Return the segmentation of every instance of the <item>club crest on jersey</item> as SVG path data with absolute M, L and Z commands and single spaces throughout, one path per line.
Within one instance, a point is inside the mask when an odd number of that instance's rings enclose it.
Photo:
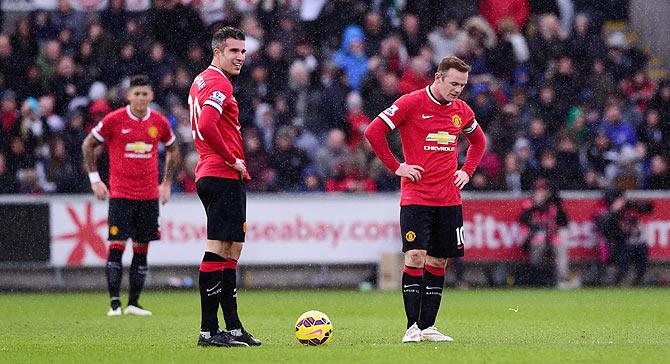
M 150 137 L 152 138 L 156 138 L 158 134 L 158 130 L 157 127 L 153 126 L 151 126 L 148 130 L 147 132 Z
M 218 91 L 214 91 L 210 96 L 209 99 L 217 104 L 221 106 L 224 102 L 226 98 L 226 97 L 222 92 Z
M 459 115 L 455 115 L 452 117 L 452 121 L 453 123 L 456 127 L 460 127 L 462 123 L 462 120 L 460 116 Z
M 390 107 L 385 110 L 384 109 L 384 113 L 390 116 L 393 116 L 398 109 L 399 109 L 398 106 L 394 105 L 391 105 Z

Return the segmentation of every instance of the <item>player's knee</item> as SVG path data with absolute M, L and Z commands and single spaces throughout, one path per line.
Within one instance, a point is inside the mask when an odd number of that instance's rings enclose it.
M 434 267 L 445 268 L 447 263 L 447 259 L 445 258 L 441 258 L 429 256 L 426 256 L 426 264 Z
M 412 267 L 422 268 L 426 261 L 426 250 L 411 250 L 406 252 L 405 253 L 405 265 Z

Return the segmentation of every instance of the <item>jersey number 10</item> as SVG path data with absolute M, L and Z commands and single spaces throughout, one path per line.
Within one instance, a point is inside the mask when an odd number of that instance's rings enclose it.
M 197 135 L 200 140 L 204 140 L 204 139 L 199 130 L 198 124 L 198 120 L 201 114 L 202 110 L 197 97 L 196 96 L 194 100 L 189 94 L 188 99 L 189 113 L 189 117 L 192 129 L 192 136 L 195 141 Z

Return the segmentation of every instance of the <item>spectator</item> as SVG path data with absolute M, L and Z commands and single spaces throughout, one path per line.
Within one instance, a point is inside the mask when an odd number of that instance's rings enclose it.
M 430 73 L 430 63 L 422 57 L 414 57 L 410 59 L 409 65 L 405 69 L 399 83 L 399 93 L 404 94 L 409 93 L 425 87 L 432 83 L 434 77 Z
M 623 80 L 622 90 L 629 101 L 635 103 L 640 113 L 644 113 L 647 109 L 649 103 L 655 94 L 656 88 L 656 84 L 650 80 L 647 74 L 644 70 L 637 70 L 634 74 L 632 78 Z
M 593 64 L 594 60 L 604 57 L 605 53 L 605 45 L 598 33 L 594 29 L 590 19 L 586 14 L 581 13 L 576 16 L 574 20 L 572 35 L 568 41 L 568 48 L 570 57 L 574 60 L 574 64 L 577 71 L 580 76 L 587 76 Z
M 440 26 L 436 28 L 428 34 L 428 41 L 434 52 L 432 62 L 437 65 L 444 57 L 458 55 L 465 46 L 468 39 L 466 33 L 460 29 L 458 21 L 453 18 L 445 17 Z
M 305 169 L 302 174 L 302 180 L 301 184 L 298 189 L 299 192 L 325 192 L 322 180 L 318 172 L 315 168 L 310 166 Z
M 517 277 L 518 283 L 533 286 L 553 286 L 566 280 L 567 276 L 557 277 L 556 267 L 560 264 L 557 260 L 557 249 L 560 242 L 558 233 L 560 228 L 568 225 L 568 219 L 558 195 L 547 180 L 539 179 L 534 184 L 531 198 L 523 203 L 523 209 L 519 220 L 525 231 L 526 237 L 522 246 L 528 257 L 527 265 L 522 268 Z
M 72 31 L 72 35 L 75 40 L 81 40 L 84 34 L 85 20 L 85 14 L 79 11 L 72 9 L 68 0 L 58 0 L 57 6 L 56 10 L 51 13 L 51 23 L 59 34 L 63 29 L 69 29 Z
M 649 108 L 653 109 L 658 111 L 660 120 L 661 128 L 663 129 L 664 135 L 666 138 L 670 137 L 670 79 L 665 79 L 659 83 L 658 89 L 655 95 L 649 104 Z
M 654 155 L 651 159 L 650 167 L 650 171 L 646 181 L 646 188 L 652 190 L 670 190 L 670 172 L 668 168 L 667 160 L 663 156 L 659 155 Z
M 615 148 L 619 149 L 626 145 L 632 146 L 636 144 L 637 140 L 637 136 L 635 130 L 630 122 L 622 119 L 621 107 L 615 104 L 612 104 L 606 107 L 605 114 L 601 126 L 605 132 Z
M 348 89 L 346 83 L 346 78 L 341 70 L 333 66 L 327 66 L 322 69 L 322 86 L 319 113 L 319 117 L 315 125 L 306 125 L 311 133 L 321 140 L 325 140 L 328 130 L 335 128 L 346 130 L 346 97 Z
M 51 140 L 49 158 L 45 166 L 45 176 L 50 188 L 57 193 L 83 193 L 89 190 L 86 181 L 86 175 L 80 163 L 73 157 L 68 155 L 66 151 L 65 141 L 60 137 L 56 137 Z
M 32 35 L 30 21 L 28 17 L 22 17 L 16 21 L 16 27 L 14 32 L 11 36 L 11 42 L 13 53 L 17 60 L 17 64 L 18 68 L 13 71 L 20 74 L 24 74 L 26 69 L 31 65 L 31 61 L 38 55 L 38 42 Z
M 560 172 L 560 178 L 558 181 L 557 187 L 563 190 L 578 190 L 582 188 L 583 177 L 581 172 L 579 160 L 579 152 L 577 148 L 576 142 L 572 136 L 568 135 L 558 136 L 556 159 L 557 168 Z
M 328 177 L 325 183 L 325 192 L 344 192 L 357 193 L 368 192 L 366 193 L 376 192 L 376 187 L 374 182 L 371 178 L 367 176 L 361 171 L 361 167 L 357 160 L 353 159 L 341 159 L 337 161 L 332 169 L 333 173 Z
M 508 18 L 512 19 L 518 28 L 523 28 L 529 16 L 529 7 L 528 0 L 483 0 L 479 2 L 479 10 L 482 17 L 488 21 L 491 26 L 495 27 L 501 19 Z
M 416 14 L 410 13 L 405 13 L 402 17 L 402 40 L 407 50 L 409 56 L 413 57 L 418 55 L 422 46 L 426 43 L 426 36 L 421 32 L 420 25 L 420 18 Z
M 100 17 L 104 29 L 117 39 L 121 37 L 125 28 L 128 17 L 128 13 L 125 8 L 125 0 L 110 0 L 109 7 L 101 12 Z
M 273 169 L 275 178 L 273 179 L 272 189 L 277 192 L 293 192 L 297 190 L 301 181 L 302 172 L 311 162 L 306 153 L 294 146 L 294 136 L 290 127 L 284 127 L 279 129 L 275 137 L 274 147 L 269 159 L 269 166 Z
M 361 141 L 364 140 L 364 132 L 371 120 L 363 111 L 363 101 L 358 93 L 352 92 L 347 97 L 347 118 L 348 124 L 347 135 L 348 145 L 352 150 L 356 148 Z
M 666 134 L 660 124 L 660 117 L 658 111 L 649 108 L 645 114 L 644 122 L 637 127 L 637 134 L 640 142 L 645 144 L 650 155 L 662 154 L 666 154 L 670 151 L 668 148 L 670 145 L 670 140 L 668 140 L 670 135 Z
M 616 90 L 616 84 L 614 78 L 609 70 L 607 69 L 603 60 L 596 58 L 593 62 L 591 70 L 586 80 L 586 90 L 593 95 L 594 102 L 597 107 L 604 107 L 607 97 Z
M 366 14 L 363 26 L 364 34 L 364 45 L 367 57 L 371 57 L 378 53 L 381 45 L 382 40 L 384 37 L 382 18 L 377 12 L 371 11 Z
M 17 193 L 17 183 L 15 175 L 10 172 L 7 168 L 7 163 L 6 158 L 4 153 L 0 151 L 0 194 L 8 194 Z
M 361 82 L 367 71 L 367 65 L 368 59 L 365 53 L 364 32 L 359 26 L 351 25 L 346 28 L 342 37 L 342 43 L 338 52 L 333 55 L 332 61 L 345 72 L 349 87 L 353 90 L 359 90 Z
M 314 162 L 315 166 L 323 178 L 326 179 L 330 178 L 332 173 L 337 165 L 351 156 L 346 143 L 346 136 L 343 130 L 337 129 L 333 129 L 329 131 L 325 145 L 318 150 L 314 158 Z
M 263 192 L 269 190 L 272 179 L 272 173 L 270 173 L 269 164 L 269 157 L 267 152 L 256 129 L 250 129 L 244 133 L 243 142 L 244 140 L 244 150 L 247 163 L 247 169 L 252 177 L 247 186 L 249 191 Z
M 611 189 L 604 192 L 605 207 L 595 216 L 595 226 L 605 239 L 608 259 L 601 262 L 599 278 L 599 283 L 603 283 L 603 276 L 605 264 L 612 262 L 618 267 L 613 283 L 618 285 L 622 284 L 631 263 L 636 264 L 636 271 L 633 282 L 635 286 L 643 283 L 648 260 L 648 246 L 643 236 L 639 221 L 640 217 L 653 211 L 653 203 L 644 201 L 636 202 L 628 200 L 620 189 Z

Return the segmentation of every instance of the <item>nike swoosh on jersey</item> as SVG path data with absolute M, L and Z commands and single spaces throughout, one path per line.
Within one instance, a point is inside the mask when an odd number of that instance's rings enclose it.
M 428 115 L 422 114 L 422 119 L 426 119 L 431 118 L 435 115 Z
M 122 134 L 126 134 L 131 132 L 131 129 L 122 129 L 121 132 Z

